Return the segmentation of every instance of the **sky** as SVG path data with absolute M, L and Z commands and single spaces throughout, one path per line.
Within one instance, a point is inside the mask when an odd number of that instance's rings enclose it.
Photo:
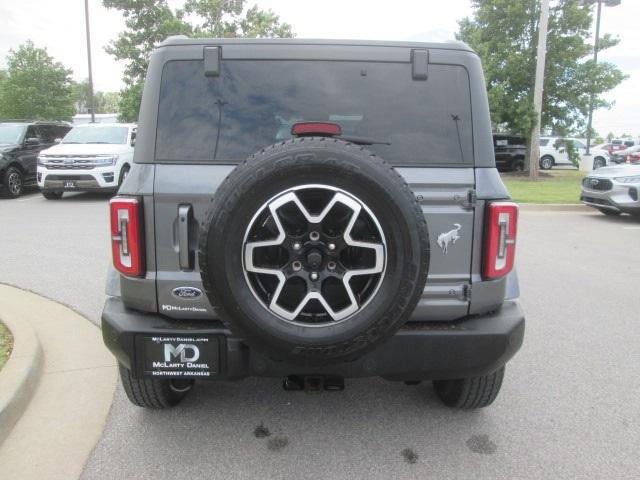
M 249 5 L 257 4 L 264 9 L 272 9 L 285 21 L 293 25 L 297 38 L 325 38 L 436 41 L 453 39 L 458 20 L 472 13 L 469 0 L 448 0 L 442 3 L 431 0 L 394 0 L 390 2 L 379 0 L 324 0 L 320 2 L 306 2 L 299 0 L 248 0 Z M 45 46 L 54 58 L 73 70 L 73 76 L 77 81 L 87 77 L 84 13 L 84 0 L 0 0 L 0 68 L 4 68 L 4 59 L 9 51 L 30 39 L 38 46 Z M 623 0 L 620 6 L 603 9 L 601 32 L 616 35 L 621 39 L 620 45 L 600 53 L 600 58 L 618 65 L 629 78 L 607 95 L 607 99 L 616 103 L 611 110 L 599 110 L 594 113 L 594 128 L 602 135 L 612 132 L 618 135 L 625 133 L 640 136 L 640 96 L 637 89 L 640 85 L 640 29 L 637 22 L 640 17 L 640 0 Z M 96 90 L 112 91 L 121 89 L 122 66 L 104 51 L 104 47 L 124 29 L 124 20 L 118 12 L 105 9 L 100 0 L 89 0 L 94 83 Z M 177 6 L 184 2 L 178 0 L 169 0 L 170 4 Z

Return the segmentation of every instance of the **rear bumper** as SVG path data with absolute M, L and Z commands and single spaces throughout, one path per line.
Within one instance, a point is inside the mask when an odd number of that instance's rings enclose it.
M 523 342 L 525 319 L 522 309 L 516 301 L 506 301 L 500 310 L 491 314 L 471 317 L 454 323 L 409 323 L 377 349 L 352 362 L 315 367 L 288 364 L 272 360 L 252 350 L 219 322 L 208 320 L 189 321 L 169 319 L 160 315 L 143 313 L 126 308 L 119 297 L 108 297 L 102 315 L 102 330 L 105 343 L 120 363 L 130 369 L 135 377 L 143 377 L 144 368 L 140 340 L 146 336 L 216 336 L 219 342 L 219 373 L 209 378 L 214 380 L 237 379 L 251 376 L 272 377 L 284 377 L 290 375 L 322 375 L 349 378 L 378 376 L 392 380 L 427 380 L 461 378 L 487 374 L 503 366 L 518 350 Z

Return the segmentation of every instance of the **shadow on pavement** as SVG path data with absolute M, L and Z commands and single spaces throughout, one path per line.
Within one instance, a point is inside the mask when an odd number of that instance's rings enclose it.
M 631 226 L 635 226 L 640 225 L 640 216 L 635 216 L 626 214 L 622 214 L 617 216 L 601 214 L 597 215 L 591 217 L 601 222 L 616 224 L 623 226 L 627 225 Z
M 112 193 L 94 192 L 65 192 L 63 196 L 59 201 L 74 202 L 108 202 L 112 196 Z

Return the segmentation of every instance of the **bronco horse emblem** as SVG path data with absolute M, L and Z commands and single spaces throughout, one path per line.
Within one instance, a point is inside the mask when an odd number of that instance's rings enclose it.
M 457 223 L 454 223 L 454 229 L 447 232 L 439 235 L 437 241 L 438 246 L 440 247 L 445 255 L 448 253 L 448 247 L 450 243 L 454 244 L 460 237 L 458 234 L 461 228 L 461 225 Z

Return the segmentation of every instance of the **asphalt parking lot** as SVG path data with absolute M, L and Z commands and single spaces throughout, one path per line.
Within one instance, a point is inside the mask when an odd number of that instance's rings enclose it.
M 452 411 L 439 404 L 428 383 L 413 387 L 372 379 L 348 381 L 345 391 L 317 395 L 283 391 L 277 379 L 253 379 L 230 384 L 202 383 L 174 410 L 155 412 L 138 409 L 129 404 L 118 386 L 106 429 L 85 469 L 83 479 L 160 478 L 351 478 L 637 478 L 640 462 L 637 451 L 640 440 L 640 219 L 625 216 L 610 218 L 596 212 L 525 211 L 521 214 L 517 259 L 527 329 L 523 349 L 508 365 L 503 389 L 494 406 L 475 412 Z M 46 201 L 36 191 L 17 200 L 0 200 L 0 281 L 27 288 L 71 306 L 97 324 L 104 295 L 105 270 L 109 262 L 107 197 L 84 194 L 67 195 L 60 201 Z M 258 425 L 270 430 L 271 435 L 261 439 L 255 435 Z

